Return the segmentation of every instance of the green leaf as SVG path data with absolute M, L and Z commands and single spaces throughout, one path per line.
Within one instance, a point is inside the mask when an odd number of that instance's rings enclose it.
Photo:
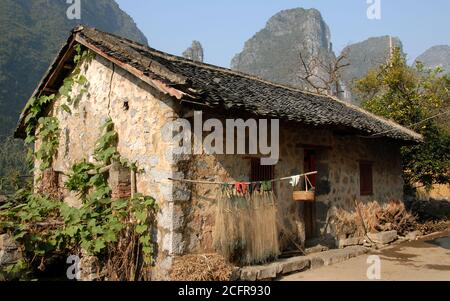
M 139 241 L 143 244 L 145 245 L 149 245 L 150 243 L 150 236 L 147 235 L 145 236 L 140 237 Z
M 137 212 L 136 211 L 135 216 L 138 221 L 138 222 L 142 222 L 146 221 L 148 216 L 147 217 L 147 212 L 145 211 L 139 211 L 141 212 Z
M 148 231 L 148 226 L 146 225 L 137 225 L 136 228 L 136 233 L 141 234 L 146 233 L 144 232 Z
M 105 241 L 108 243 L 115 242 L 117 241 L 117 237 L 114 231 L 110 230 L 109 230 L 105 232 L 104 237 Z
M 98 253 L 103 250 L 106 246 L 105 241 L 101 239 L 96 239 L 94 243 L 94 253 Z
M 61 107 L 64 111 L 70 114 L 72 114 L 72 112 L 69 106 L 65 104 L 62 104 Z

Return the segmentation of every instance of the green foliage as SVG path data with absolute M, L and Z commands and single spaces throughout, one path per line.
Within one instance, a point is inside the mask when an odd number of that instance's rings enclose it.
M 396 48 L 391 59 L 386 65 L 382 65 L 376 70 L 371 70 L 366 77 L 356 82 L 355 89 L 356 94 L 363 102 L 363 106 L 368 110 L 374 113 L 396 121 L 403 126 L 410 127 L 424 136 L 425 142 L 415 146 L 410 146 L 402 148 L 404 174 L 407 181 L 411 187 L 420 182 L 429 189 L 435 184 L 444 184 L 449 183 L 450 179 L 449 171 L 450 167 L 450 127 L 448 121 L 448 113 L 450 109 L 450 77 L 442 73 L 442 69 L 426 70 L 420 62 L 414 67 L 409 67 L 399 48 Z
M 117 149 L 118 136 L 114 129 L 114 125 L 111 118 L 109 118 L 102 127 L 103 134 L 101 138 L 97 142 L 95 151 L 94 156 L 97 161 L 103 162 L 107 165 L 114 161 L 119 161 L 119 155 Z
M 24 121 L 26 128 L 26 137 L 25 142 L 28 144 L 34 143 L 36 139 L 36 135 L 40 137 L 40 147 L 35 153 L 35 157 L 40 163 L 40 170 L 43 171 L 51 167 L 53 159 L 57 152 L 59 145 L 60 132 L 58 119 L 54 117 L 41 117 L 44 113 L 46 109 L 56 98 L 55 94 L 48 96 L 42 96 L 37 99 L 32 99 L 28 105 L 28 113 Z M 67 100 L 67 104 L 62 104 L 61 107 L 66 112 L 71 113 L 70 105 L 77 105 L 77 103 L 82 96 L 87 91 L 88 81 L 81 71 L 81 65 L 85 60 L 89 60 L 93 58 L 91 51 L 81 49 L 83 48 L 78 43 L 73 49 L 77 52 L 73 60 L 76 65 L 75 69 L 70 76 L 65 79 L 63 84 L 59 91 L 58 96 L 64 96 Z M 81 88 L 76 98 L 72 98 L 74 84 L 78 84 Z
M 79 192 L 82 197 L 86 196 L 92 186 L 90 182 L 92 181 L 88 172 L 95 169 L 95 165 L 91 163 L 88 163 L 85 161 L 82 162 L 74 165 L 72 168 L 71 175 L 70 173 L 69 178 L 65 183 L 65 187 L 71 191 L 75 191 Z
M 29 109 L 28 114 L 25 118 L 24 122 L 26 127 L 26 133 L 27 137 L 25 140 L 25 144 L 30 144 L 35 142 L 35 131 L 39 125 L 39 121 L 45 108 L 55 99 L 55 95 L 53 94 L 49 96 L 42 96 L 36 99 L 32 98 L 27 106 Z
M 74 62 L 76 66 L 74 70 L 71 75 L 64 79 L 63 83 L 59 90 L 59 94 L 65 97 L 67 102 L 61 105 L 61 109 L 70 114 L 72 113 L 71 106 L 77 107 L 79 102 L 84 94 L 88 91 L 89 83 L 86 77 L 82 74 L 81 65 L 84 61 L 90 61 L 95 57 L 94 53 L 89 50 L 83 50 L 80 44 L 73 46 L 76 53 L 74 57 Z M 78 84 L 80 88 L 75 98 L 73 98 L 73 92 L 74 84 Z
M 57 220 L 59 203 L 49 200 L 42 196 L 33 194 L 29 191 L 21 190 L 9 199 L 7 203 L 0 207 L 0 228 L 12 235 L 14 239 L 23 245 L 25 258 L 30 258 L 32 259 L 22 261 L 15 265 L 8 267 L 5 272 L 10 275 L 19 276 L 23 278 L 27 276 L 32 270 L 37 268 L 38 260 L 43 258 L 46 254 L 55 250 L 57 243 L 52 224 Z M 44 226 L 48 223 L 49 227 Z
M 13 193 L 28 184 L 30 173 L 30 167 L 25 160 L 28 149 L 21 140 L 16 140 L 12 138 L 8 138 L 1 142 L 0 143 L 0 195 L 5 195 Z
M 0 228 L 9 232 L 25 249 L 27 261 L 11 267 L 9 273 L 16 273 L 22 270 L 36 269 L 36 264 L 40 263 L 40 269 L 51 254 L 74 254 L 80 247 L 90 255 L 105 256 L 112 250 L 119 250 L 119 243 L 130 236 L 137 237 L 138 247 L 146 264 L 152 264 L 153 248 L 153 243 L 151 235 L 151 229 L 154 222 L 157 208 L 156 202 L 153 198 L 139 194 L 129 199 L 117 200 L 111 200 L 111 190 L 108 185 L 107 176 L 100 172 L 102 168 L 113 162 L 128 161 L 121 159 L 118 153 L 116 144 L 118 140 L 112 121 L 108 120 L 103 127 L 104 135 L 98 140 L 95 154 L 97 158 L 103 160 L 96 164 L 88 163 L 84 161 L 74 165 L 65 184 L 68 189 L 77 193 L 83 202 L 80 208 L 71 207 L 64 203 L 52 200 L 44 196 L 25 191 L 21 191 L 0 207 Z M 111 153 L 110 149 L 116 150 Z
M 43 117 L 39 119 L 39 130 L 38 134 L 40 138 L 40 145 L 38 149 L 35 154 L 36 159 L 40 162 L 39 167 L 41 171 L 43 171 L 51 167 L 59 146 L 60 131 L 59 126 L 59 122 L 57 118 L 53 117 Z

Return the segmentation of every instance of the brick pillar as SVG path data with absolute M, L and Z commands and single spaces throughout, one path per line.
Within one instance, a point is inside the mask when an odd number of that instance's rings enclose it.
M 123 199 L 130 198 L 132 193 L 131 182 L 131 173 L 130 169 L 122 166 L 118 163 L 114 163 L 111 168 L 109 172 L 109 178 L 108 182 L 112 190 L 112 199 Z

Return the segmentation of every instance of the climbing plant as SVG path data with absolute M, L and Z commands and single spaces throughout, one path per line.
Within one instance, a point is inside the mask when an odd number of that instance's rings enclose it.
M 61 108 L 68 113 L 71 114 L 72 112 L 71 106 L 77 106 L 80 99 L 88 90 L 89 83 L 86 77 L 82 74 L 81 65 L 82 62 L 92 60 L 95 55 L 89 50 L 84 50 L 83 52 L 81 45 L 77 44 L 74 48 L 76 54 L 74 58 L 74 63 L 76 66 L 70 76 L 64 79 L 63 83 L 59 90 L 59 94 L 65 97 L 66 103 L 61 104 Z M 73 97 L 73 92 L 74 84 L 78 84 L 80 90 L 76 97 Z
M 27 114 L 24 120 L 26 137 L 25 144 L 31 144 L 35 142 L 38 135 L 41 139 L 40 149 L 36 151 L 35 154 L 29 153 L 29 160 L 36 159 L 40 162 L 40 169 L 44 170 L 51 167 L 52 161 L 58 149 L 60 133 L 58 120 L 53 117 L 43 117 L 45 110 L 56 98 L 57 94 L 43 95 L 37 98 L 32 98 L 27 106 Z M 71 114 L 71 109 L 69 105 L 76 105 L 84 93 L 86 93 L 89 83 L 86 77 L 82 74 L 81 65 L 85 60 L 91 60 L 95 56 L 91 51 L 82 49 L 81 45 L 77 44 L 74 48 L 76 54 L 73 61 L 75 65 L 74 71 L 63 81 L 63 84 L 59 90 L 59 96 L 64 96 L 67 102 L 61 104 L 61 109 Z M 79 92 L 75 98 L 72 98 L 74 83 L 81 87 Z
M 101 129 L 103 135 L 97 140 L 94 156 L 96 163 L 81 161 L 73 165 L 67 176 L 65 187 L 79 196 L 82 205 L 76 208 L 29 190 L 21 190 L 7 200 L 0 208 L 0 230 L 8 232 L 23 247 L 24 259 L 6 269 L 7 275 L 15 275 L 20 272 L 29 277 L 29 270 L 44 270 L 49 259 L 56 254 L 77 254 L 81 249 L 89 255 L 97 256 L 106 261 L 105 265 L 109 279 L 124 280 L 137 280 L 142 278 L 142 273 L 137 272 L 151 265 L 153 256 L 153 243 L 151 231 L 157 209 L 156 202 L 152 197 L 136 194 L 129 198 L 118 200 L 112 199 L 112 191 L 108 184 L 108 177 L 105 171 L 113 164 L 119 164 L 137 173 L 137 166 L 121 156 L 117 149 L 118 135 L 114 128 L 113 120 L 108 119 Z M 56 99 L 56 94 L 32 99 L 28 105 L 25 121 L 26 143 L 31 144 L 39 139 L 39 144 L 32 157 L 37 160 L 41 171 L 51 168 L 59 146 L 60 131 L 58 119 L 54 117 L 45 117 L 44 113 L 48 106 Z M 61 109 L 70 114 L 82 96 L 87 90 L 89 84 L 81 69 L 82 62 L 93 58 L 93 54 L 77 45 L 74 49 L 76 53 L 74 60 L 76 66 L 73 72 L 64 81 L 58 92 L 66 101 L 61 104 Z M 74 84 L 79 86 L 78 92 L 74 92 Z
M 25 143 L 28 144 L 34 143 L 36 138 L 35 132 L 39 124 L 39 120 L 41 117 L 46 107 L 55 99 L 55 95 L 54 94 L 47 96 L 44 95 L 38 98 L 32 98 L 28 105 L 28 113 L 24 119 L 26 136 Z
M 120 157 L 117 149 L 118 135 L 114 129 L 114 124 L 111 118 L 109 118 L 102 127 L 101 129 L 104 133 L 101 138 L 97 141 L 94 156 L 97 161 L 102 162 L 107 165 L 114 161 L 119 161 Z
M 53 160 L 57 152 L 59 145 L 60 132 L 58 119 L 54 117 L 41 117 L 39 120 L 39 129 L 40 145 L 38 149 L 35 154 L 36 159 L 40 162 L 39 167 L 41 171 L 46 170 L 52 166 Z

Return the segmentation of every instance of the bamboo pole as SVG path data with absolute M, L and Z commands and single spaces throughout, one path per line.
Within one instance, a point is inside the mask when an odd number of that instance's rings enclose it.
M 233 183 L 225 182 L 221 182 L 207 181 L 197 180 L 181 179 L 177 179 L 169 178 L 170 181 L 181 182 L 197 184 L 216 185 L 221 185 L 230 184 L 232 185 L 238 183 L 243 183 L 248 185 L 253 184 L 259 184 L 269 182 L 274 183 L 272 182 L 277 182 L 281 181 L 290 180 L 294 177 L 296 176 L 305 177 L 311 175 L 315 175 L 319 172 L 315 171 L 317 172 L 311 172 L 299 175 L 296 175 L 288 177 L 281 178 L 265 181 L 242 182 L 231 182 Z

